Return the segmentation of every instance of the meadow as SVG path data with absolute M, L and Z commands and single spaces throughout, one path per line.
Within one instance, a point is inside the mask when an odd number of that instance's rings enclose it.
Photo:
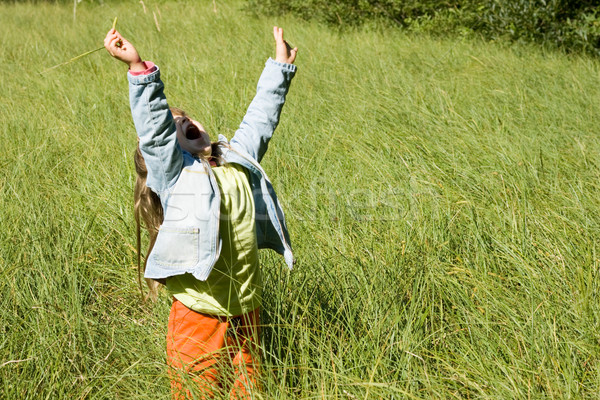
M 74 14 L 73 4 L 0 4 L 0 150 L 0 399 L 170 399 L 165 358 L 166 323 L 171 299 L 163 291 L 157 303 L 142 302 L 138 287 L 132 205 L 136 138 L 128 103 L 126 69 L 103 50 L 43 74 L 44 69 L 100 46 L 116 15 L 119 30 L 134 43 L 143 57 L 160 65 L 170 104 L 183 108 L 204 124 L 214 139 L 219 132 L 231 138 L 253 96 L 264 61 L 274 53 L 271 26 L 283 25 L 288 39 L 299 48 L 298 69 L 278 129 L 263 163 L 285 208 L 297 262 L 294 272 L 287 271 L 282 258 L 269 251 L 261 252 L 265 289 L 262 311 L 262 392 L 257 399 L 579 399 L 600 397 L 600 93 L 598 60 L 522 46 L 460 38 L 439 38 L 374 26 L 345 31 L 288 17 L 253 18 L 243 11 L 243 2 L 145 1 L 79 3 Z

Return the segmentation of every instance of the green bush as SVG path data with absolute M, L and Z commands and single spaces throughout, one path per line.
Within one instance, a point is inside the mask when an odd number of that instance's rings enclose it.
M 482 0 L 476 9 L 480 16 L 472 15 L 473 26 L 475 31 L 482 32 L 484 36 L 492 39 L 505 38 L 516 40 L 532 41 L 555 45 L 567 51 L 586 51 L 597 55 L 600 48 L 600 21 L 598 13 L 598 1 L 547 0 Z
M 342 0 L 333 2 L 325 0 L 309 0 L 305 1 L 295 0 L 249 0 L 249 8 L 258 14 L 276 15 L 285 14 L 293 14 L 305 19 L 315 19 L 336 25 L 358 26 L 369 20 L 376 19 L 384 19 L 398 24 L 405 25 L 416 18 L 434 14 L 439 10 L 460 7 L 461 1 L 427 0 L 423 1 L 409 0 Z
M 446 0 L 340 0 L 333 2 L 322 0 L 310 0 L 306 1 L 294 0 L 248 0 L 248 6 L 254 13 L 271 15 L 292 14 L 305 19 L 314 19 L 343 27 L 359 26 L 370 20 L 384 21 L 404 27 L 442 34 L 452 31 L 459 32 L 475 32 L 489 39 L 506 39 L 517 41 L 537 42 L 557 47 L 567 51 L 583 51 L 597 55 L 600 54 L 600 0 Z

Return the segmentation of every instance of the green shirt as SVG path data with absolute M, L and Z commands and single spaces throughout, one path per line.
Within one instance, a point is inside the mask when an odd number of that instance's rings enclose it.
M 222 166 L 212 167 L 221 193 L 220 220 L 219 230 L 222 243 L 220 256 L 206 281 L 199 281 L 190 274 L 179 275 L 167 278 L 166 283 L 167 288 L 172 295 L 190 309 L 207 314 L 225 316 L 237 316 L 251 311 L 260 306 L 262 293 L 262 281 L 259 266 L 258 250 L 255 229 L 255 206 L 247 174 L 244 168 L 236 164 L 229 164 Z

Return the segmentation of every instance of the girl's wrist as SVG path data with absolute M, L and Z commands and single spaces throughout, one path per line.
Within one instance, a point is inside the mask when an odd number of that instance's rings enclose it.
M 131 63 L 129 63 L 129 70 L 133 72 L 140 72 L 145 71 L 147 67 L 146 66 L 144 62 L 140 59 L 137 59 L 139 60 Z
M 153 62 L 149 61 L 143 61 L 144 66 L 146 70 L 140 71 L 136 71 L 130 70 L 129 69 L 128 74 L 134 76 L 147 75 L 153 72 L 158 69 L 157 68 L 156 66 Z

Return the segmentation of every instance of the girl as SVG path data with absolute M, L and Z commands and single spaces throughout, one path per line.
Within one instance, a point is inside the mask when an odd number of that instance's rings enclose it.
M 174 299 L 169 319 L 167 338 L 167 361 L 171 368 L 173 398 L 182 399 L 191 396 L 190 389 L 183 389 L 183 380 L 190 376 L 202 398 L 212 397 L 221 390 L 227 390 L 233 398 L 247 398 L 256 387 L 259 306 L 261 302 L 261 277 L 258 265 L 258 248 L 271 248 L 283 255 L 290 269 L 294 261 L 284 215 L 269 179 L 259 163 L 276 128 L 289 86 L 296 70 L 294 62 L 298 48 L 291 49 L 283 37 L 283 29 L 274 26 L 273 32 L 276 43 L 276 59 L 268 59 L 258 83 L 257 92 L 239 128 L 230 142 L 220 134 L 218 142 L 212 143 L 204 127 L 181 110 L 168 107 L 159 68 L 151 62 L 142 60 L 133 46 L 114 29 L 107 33 L 104 44 L 109 53 L 129 66 L 128 74 L 131 110 L 138 136 L 138 148 L 135 154 L 137 178 L 135 192 L 135 214 L 138 227 L 138 265 L 139 261 L 140 219 L 144 222 L 150 237 L 150 245 L 144 268 L 151 295 L 156 296 L 157 282 L 164 283 Z M 225 376 L 234 376 L 233 382 L 224 382 Z

